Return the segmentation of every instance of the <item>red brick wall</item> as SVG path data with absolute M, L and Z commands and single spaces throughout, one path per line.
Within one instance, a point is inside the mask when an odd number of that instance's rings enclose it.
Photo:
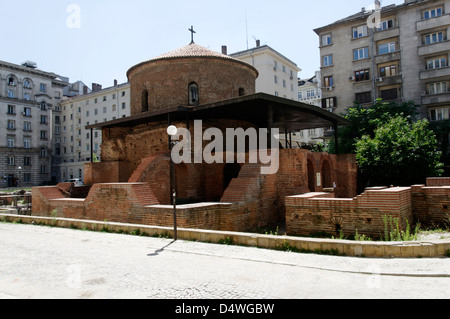
M 439 177 L 437 178 L 427 178 L 426 182 L 428 187 L 437 186 L 450 186 L 450 177 Z
M 426 187 L 422 185 L 412 186 L 412 193 L 413 213 L 415 221 L 418 222 L 425 227 L 430 226 L 435 226 L 446 227 L 450 226 L 450 186 L 434 187 Z
M 359 234 L 363 234 L 375 237 L 383 237 L 385 227 L 382 216 L 386 215 L 401 219 L 399 225 L 403 231 L 406 227 L 406 218 L 412 226 L 412 215 L 411 192 L 411 188 L 392 188 L 381 190 L 370 190 L 354 198 L 343 199 L 335 198 L 323 198 L 332 196 L 325 193 L 312 193 L 301 196 L 286 197 L 286 221 L 287 231 L 289 235 L 295 235 L 308 236 L 315 233 L 325 232 L 335 236 L 340 234 L 336 231 L 340 228 L 346 236 L 353 235 L 357 229 Z M 339 224 L 339 228 L 335 227 Z
M 181 105 L 188 106 L 188 86 L 193 82 L 198 84 L 200 105 L 238 97 L 240 88 L 244 88 L 246 94 L 255 93 L 255 85 L 256 75 L 255 71 L 239 62 L 213 58 L 177 58 L 179 59 L 161 60 L 155 61 L 138 66 L 129 73 L 129 78 L 131 94 L 131 115 L 141 114 L 142 105 L 142 91 L 148 90 L 149 112 Z

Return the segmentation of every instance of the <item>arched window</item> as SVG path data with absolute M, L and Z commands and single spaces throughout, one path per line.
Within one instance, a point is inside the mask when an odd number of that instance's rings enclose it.
M 149 111 L 149 105 L 148 101 L 149 97 L 149 94 L 147 90 L 144 90 L 142 93 L 142 99 L 141 112 L 145 112 Z
M 199 94 L 198 85 L 195 83 L 191 83 L 189 86 L 189 101 L 188 105 L 198 105 L 199 103 Z

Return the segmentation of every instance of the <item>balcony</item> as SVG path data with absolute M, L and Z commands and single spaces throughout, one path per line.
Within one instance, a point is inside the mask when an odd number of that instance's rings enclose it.
M 438 17 L 420 21 L 419 20 L 416 24 L 417 32 L 420 32 L 440 27 L 447 25 L 450 25 L 450 15 L 445 15 Z
M 426 95 L 422 96 L 422 105 L 429 105 L 427 106 L 434 104 L 443 104 L 450 103 L 450 92 L 448 93 L 437 94 L 431 95 Z
M 397 74 L 399 75 L 381 77 L 377 79 L 376 83 L 377 87 L 384 86 L 399 84 L 401 84 L 403 83 L 402 74 Z
M 442 52 L 446 52 L 449 51 L 449 41 L 444 41 L 442 42 L 435 43 L 433 44 L 420 46 L 418 49 L 418 54 L 419 56 L 423 56 L 430 55 Z
M 388 63 L 386 62 L 396 61 L 401 59 L 401 51 L 399 50 L 394 52 L 375 56 L 375 63 L 377 64 Z
M 400 33 L 398 27 L 394 28 L 388 29 L 382 31 L 378 31 L 374 33 L 374 41 L 376 42 L 385 39 L 396 37 L 398 37 Z
M 446 77 L 450 77 L 450 67 L 445 67 L 443 68 L 434 69 L 428 70 L 422 70 L 420 73 L 420 80 L 427 80 L 435 78 Z

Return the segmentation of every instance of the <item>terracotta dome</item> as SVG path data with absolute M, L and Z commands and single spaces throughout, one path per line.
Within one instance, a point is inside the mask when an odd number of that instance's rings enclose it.
M 255 93 L 255 81 L 259 74 L 255 68 L 247 63 L 220 53 L 210 50 L 194 43 L 180 48 L 135 65 L 128 70 L 127 75 L 131 89 L 131 114 L 134 115 L 142 113 L 162 110 L 180 106 L 191 106 L 216 102 Z
M 256 72 L 256 77 L 258 77 L 259 73 L 256 68 L 240 60 L 234 58 L 215 51 L 213 51 L 197 44 L 192 43 L 185 46 L 172 51 L 166 53 L 151 59 L 140 63 L 132 67 L 127 71 L 127 77 L 131 71 L 143 65 L 144 64 L 162 60 L 184 58 L 214 58 L 223 59 L 236 62 L 244 65 L 250 68 Z

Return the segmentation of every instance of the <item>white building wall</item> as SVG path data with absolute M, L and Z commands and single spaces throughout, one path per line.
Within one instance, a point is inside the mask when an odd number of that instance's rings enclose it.
M 101 146 L 102 140 L 101 131 L 92 130 L 92 146 L 91 143 L 91 131 L 84 128 L 88 125 L 109 121 L 130 116 L 130 87 L 129 83 L 124 83 L 92 93 L 65 100 L 62 104 L 61 163 L 59 168 L 60 172 L 61 180 L 65 180 L 73 178 L 79 178 L 84 179 L 84 163 L 91 161 L 92 151 L 96 156 L 92 159 L 101 160 Z

